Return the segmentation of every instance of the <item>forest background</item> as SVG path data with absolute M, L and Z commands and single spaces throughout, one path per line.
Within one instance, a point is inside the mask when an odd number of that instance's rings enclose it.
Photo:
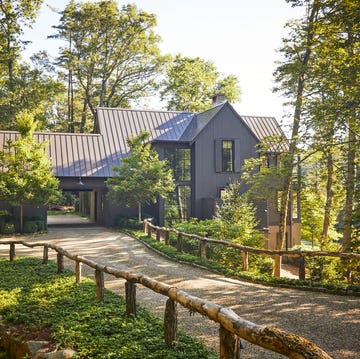
M 63 41 L 56 59 L 50 58 L 44 49 L 25 61 L 21 55 L 28 44 L 23 36 L 36 19 L 42 0 L 0 0 L 1 29 L 0 34 L 0 129 L 13 130 L 16 116 L 26 110 L 33 114 L 39 125 L 38 130 L 77 132 L 97 131 L 96 110 L 97 106 L 114 107 L 132 107 L 148 96 L 158 96 L 169 110 L 202 111 L 210 106 L 212 95 L 223 92 L 231 103 L 239 102 L 241 81 L 234 74 L 221 74 L 212 61 L 178 54 L 163 54 L 160 49 L 160 36 L 155 32 L 156 16 L 130 4 L 120 7 L 116 1 L 80 2 L 71 0 L 61 12 L 59 23 L 54 24 L 53 37 Z M 282 154 L 281 166 L 266 168 L 262 166 L 260 171 L 247 171 L 247 180 L 255 188 L 263 187 L 275 176 L 282 179 L 275 190 L 279 195 L 281 249 L 285 242 L 285 225 L 292 192 L 296 194 L 298 210 L 301 214 L 303 237 L 319 244 L 322 249 L 336 245 L 343 250 L 359 251 L 360 192 L 358 164 L 359 160 L 360 38 L 360 6 L 357 0 L 286 0 L 283 5 L 302 9 L 302 16 L 287 23 L 288 32 L 279 49 L 279 58 L 274 72 L 275 90 L 286 98 L 290 127 L 287 152 Z M 251 164 L 258 168 L 260 162 Z

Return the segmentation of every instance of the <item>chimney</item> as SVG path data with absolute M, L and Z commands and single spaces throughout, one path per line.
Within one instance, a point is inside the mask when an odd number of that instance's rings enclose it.
M 215 94 L 212 98 L 212 106 L 214 107 L 222 103 L 226 102 L 226 96 L 224 94 L 218 93 L 220 94 Z

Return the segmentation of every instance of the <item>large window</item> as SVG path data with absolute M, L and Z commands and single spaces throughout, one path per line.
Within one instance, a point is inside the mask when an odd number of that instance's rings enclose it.
M 232 140 L 222 140 L 222 171 L 225 172 L 233 172 L 234 170 L 234 144 Z
M 165 217 L 165 224 L 170 227 L 172 224 L 177 223 L 190 218 L 191 214 L 191 186 L 177 186 L 174 192 L 169 195 L 164 201 Z
M 191 181 L 191 154 L 190 149 L 186 148 L 169 148 L 165 150 L 165 157 L 168 161 L 170 166 L 174 172 L 174 176 L 176 181 Z

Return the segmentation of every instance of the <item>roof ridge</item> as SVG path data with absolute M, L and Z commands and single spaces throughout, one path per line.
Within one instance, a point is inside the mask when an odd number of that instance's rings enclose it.
M 194 112 L 186 111 L 181 111 L 165 110 L 147 109 L 131 109 L 127 108 L 109 107 L 99 107 L 96 109 L 110 110 L 136 112 L 147 112 L 170 113 L 185 114 L 189 114 L 193 115 L 197 113 Z

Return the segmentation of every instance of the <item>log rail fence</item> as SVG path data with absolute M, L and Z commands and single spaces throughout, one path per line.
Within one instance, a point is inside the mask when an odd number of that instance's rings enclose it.
M 43 247 L 43 264 L 48 264 L 49 248 L 57 252 L 57 272 L 61 273 L 64 269 L 64 257 L 75 262 L 75 274 L 76 282 L 81 282 L 82 265 L 84 264 L 95 270 L 96 298 L 101 301 L 105 296 L 104 273 L 126 280 L 125 285 L 126 312 L 129 317 L 136 318 L 136 284 L 140 284 L 155 292 L 168 297 L 165 308 L 164 319 L 164 338 L 167 345 L 173 345 L 177 340 L 177 303 L 193 312 L 196 312 L 219 324 L 220 352 L 219 359 L 237 359 L 241 357 L 240 350 L 243 349 L 241 338 L 256 345 L 292 358 L 332 359 L 327 353 L 315 344 L 300 336 L 277 329 L 279 328 L 258 325 L 244 319 L 229 308 L 223 307 L 212 302 L 193 296 L 182 290 L 146 276 L 120 270 L 103 265 L 79 255 L 75 255 L 60 247 L 50 243 L 31 243 L 19 240 L 12 240 L 8 241 L 0 241 L 0 245 L 9 245 L 9 261 L 14 261 L 16 257 L 15 245 L 22 245 L 29 248 Z
M 248 254 L 251 253 L 258 255 L 271 257 L 273 258 L 277 256 L 297 257 L 300 259 L 298 276 L 300 280 L 305 280 L 306 266 L 306 257 L 333 257 L 351 259 L 360 259 L 360 253 L 339 252 L 319 251 L 304 251 L 298 250 L 294 251 L 278 250 L 270 250 L 250 247 L 237 244 L 223 240 L 216 239 L 199 236 L 200 235 L 186 233 L 172 228 L 161 227 L 154 225 L 148 220 L 144 220 L 144 232 L 150 237 L 155 236 L 156 240 L 159 241 L 163 238 L 166 245 L 170 245 L 170 233 L 175 233 L 177 236 L 177 242 L 176 246 L 178 251 L 182 253 L 183 247 L 183 242 L 184 238 L 198 240 L 199 244 L 199 257 L 202 259 L 206 259 L 206 244 L 215 244 L 230 247 L 241 252 L 242 254 L 242 271 L 248 271 Z M 274 270 L 274 276 L 280 276 L 280 273 Z M 350 272 L 351 268 L 347 270 Z

